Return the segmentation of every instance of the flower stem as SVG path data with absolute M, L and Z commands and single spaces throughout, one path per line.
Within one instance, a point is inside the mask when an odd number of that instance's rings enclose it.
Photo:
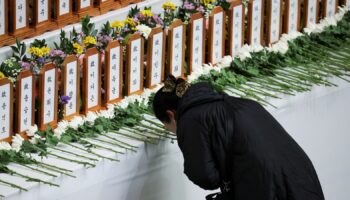
M 30 169 L 34 171 L 40 172 L 41 173 L 52 177 L 56 177 L 58 176 L 51 173 L 45 171 L 32 167 L 28 165 L 21 165 L 23 166 Z
M 60 156 L 54 153 L 50 152 L 48 152 L 48 154 L 63 160 L 79 164 L 86 166 L 96 167 L 95 166 L 95 165 L 88 162 L 80 161 L 72 159 L 67 158 L 62 156 Z
M 32 182 L 36 182 L 46 184 L 52 186 L 60 187 L 59 186 L 59 185 L 46 181 L 36 178 L 30 177 L 28 176 L 17 172 L 9 169 L 9 171 L 10 173 L 26 179 L 28 180 L 26 181 Z
M 27 191 L 28 191 L 28 190 L 20 186 L 13 183 L 8 182 L 1 179 L 0 178 L 0 183 L 2 183 L 12 187 L 12 188 L 16 188 L 20 190 Z
M 66 150 L 61 149 L 51 146 L 53 147 L 49 147 L 55 150 L 63 152 L 69 154 L 79 157 L 87 159 L 93 161 L 98 161 L 98 159 L 93 158 L 82 155 L 76 153 L 70 152 Z
M 91 150 L 85 149 L 75 145 L 68 143 L 69 144 L 64 143 L 69 146 L 70 146 L 79 150 L 81 150 L 96 156 L 102 158 L 112 161 L 119 161 L 119 160 L 112 158 L 106 157 L 102 155 L 96 153 Z

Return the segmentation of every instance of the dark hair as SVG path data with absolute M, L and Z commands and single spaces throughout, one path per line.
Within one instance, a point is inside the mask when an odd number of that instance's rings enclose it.
M 170 75 L 166 79 L 162 88 L 156 92 L 153 102 L 153 110 L 155 114 L 155 115 L 160 121 L 165 122 L 170 122 L 170 118 L 168 116 L 166 112 L 168 110 L 177 110 L 179 101 L 182 97 L 189 87 L 189 85 L 184 79 L 180 78 L 176 79 L 174 76 Z

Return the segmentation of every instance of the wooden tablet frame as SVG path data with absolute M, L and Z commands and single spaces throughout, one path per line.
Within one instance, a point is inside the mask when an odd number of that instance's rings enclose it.
M 99 52 L 96 47 L 88 48 L 83 59 L 83 68 L 82 89 L 83 99 L 82 103 L 83 105 L 82 114 L 86 114 L 90 111 L 96 111 L 100 109 L 101 107 L 101 84 L 102 80 L 101 75 L 101 71 L 102 65 L 101 60 L 101 56 Z M 89 93 L 88 95 L 89 80 L 88 75 L 89 77 L 89 57 L 97 54 L 98 58 L 98 62 L 96 67 L 98 67 L 98 75 L 97 73 L 98 78 L 98 82 L 96 87 L 98 87 L 97 92 L 97 105 L 95 106 L 89 107 L 88 104 Z
M 22 20 L 26 20 L 25 26 L 17 29 L 16 26 L 17 22 L 16 21 L 16 4 L 17 0 L 10 0 L 9 3 L 9 11 L 10 9 L 9 16 L 9 35 L 22 40 L 23 39 L 24 39 L 35 36 L 35 32 L 34 29 L 30 28 L 29 23 L 29 0 L 25 0 L 26 4 L 25 7 L 26 11 L 25 15 L 26 17 Z
M 77 59 L 75 55 L 71 55 L 67 56 L 62 64 L 61 84 L 61 95 L 65 96 L 69 96 L 70 95 L 66 93 L 66 90 L 69 86 L 69 80 L 67 80 L 67 75 L 69 72 L 67 68 L 69 63 L 75 62 L 77 63 L 76 68 L 77 73 L 76 74 L 76 99 L 75 103 L 76 107 L 76 112 L 73 113 L 69 115 L 66 114 L 66 112 L 68 104 L 64 105 L 63 106 L 64 111 L 63 120 L 71 120 L 74 116 L 78 116 L 80 112 L 80 63 L 78 57 Z M 70 102 L 72 100 L 71 98 Z
M 59 29 L 67 25 L 79 22 L 79 20 L 78 16 L 73 14 L 73 5 L 72 0 L 65 0 L 69 2 L 69 9 L 68 13 L 60 14 L 61 6 L 60 7 L 61 1 L 62 0 L 54 0 L 54 17 L 53 19 L 56 23 Z
M 109 42 L 108 46 L 106 47 L 105 52 L 104 79 L 105 95 L 104 102 L 104 106 L 107 106 L 107 104 L 112 103 L 116 103 L 123 99 L 123 86 L 122 88 L 123 80 L 123 49 L 119 42 L 116 40 L 112 40 L 114 41 Z M 114 99 L 111 99 L 109 92 L 111 85 L 110 86 L 111 73 L 110 64 L 112 59 L 110 55 L 112 49 L 120 47 L 119 54 L 119 97 Z
M 309 1 L 311 0 L 305 0 L 304 11 L 305 15 L 303 17 L 304 27 L 308 27 L 308 19 L 309 11 L 308 13 Z M 318 23 L 319 19 L 319 0 L 315 0 L 316 4 L 315 12 L 316 16 L 315 15 L 316 20 L 315 18 L 315 23 Z
M 91 16 L 92 17 L 100 15 L 100 12 L 98 8 L 94 7 L 94 0 L 88 0 L 90 1 L 90 5 L 86 7 L 82 8 L 81 7 L 81 1 L 83 0 L 73 0 L 75 1 L 75 5 L 74 14 L 78 15 L 79 19 L 79 20 L 87 15 Z
M 8 1 L 10 0 L 0 0 L 3 2 L 4 10 L 1 10 L 1 7 L 0 10 L 1 15 L 3 15 L 4 19 L 4 24 L 0 24 L 1 25 L 0 28 L 2 28 L 4 29 L 4 33 L 0 35 L 0 47 L 7 45 L 11 45 L 11 44 L 15 43 L 15 39 L 14 37 L 9 35 L 9 30 L 8 32 L 9 26 L 8 20 L 9 22 L 8 13 Z
M 338 11 L 338 0 L 322 0 L 322 6 L 323 4 L 322 13 L 323 18 L 329 17 L 327 12 L 328 6 L 328 2 L 330 1 L 334 1 L 335 3 L 334 13 L 333 17 Z
M 282 23 L 283 25 L 282 16 L 282 11 L 283 13 L 282 6 L 282 0 L 279 0 L 279 10 L 280 8 L 279 17 L 279 26 L 278 31 L 279 29 L 278 40 L 276 41 L 270 41 L 272 40 L 271 36 L 272 26 L 272 21 L 271 23 L 272 17 L 272 12 L 273 14 L 272 5 L 272 1 L 275 1 L 273 0 L 267 0 L 267 34 L 266 41 L 267 45 L 275 43 L 279 41 L 280 37 L 282 34 Z
M 7 106 L 9 106 L 9 118 L 10 116 L 9 123 L 9 136 L 5 138 L 1 139 L 0 140 L 0 141 L 11 142 L 12 138 L 11 138 L 13 134 L 13 104 L 14 100 L 13 95 L 13 85 L 11 81 L 7 78 L 3 78 L 1 79 L 0 80 L 0 86 L 3 86 L 9 84 L 10 89 L 9 94 L 9 99 L 10 97 L 9 104 L 11 104 Z M 2 97 L 0 95 L 0 97 L 1 99 Z
M 57 68 L 52 64 L 54 63 L 49 63 L 44 65 L 44 67 L 40 70 L 39 79 L 39 94 L 40 106 L 38 109 L 39 113 L 38 118 L 38 126 L 39 130 L 44 130 L 49 126 L 53 127 L 54 129 L 57 125 L 58 119 L 58 112 L 57 114 L 58 108 L 58 75 Z M 45 113 L 44 112 L 44 108 L 45 106 L 43 104 L 46 91 L 44 91 L 45 87 L 45 75 L 47 71 L 53 70 L 54 68 L 55 72 L 55 81 L 54 100 L 54 111 L 53 116 L 54 114 L 54 120 L 50 122 L 46 123 L 44 123 L 44 117 Z
M 245 8 L 243 4 L 242 5 L 242 0 L 237 0 L 232 2 L 230 7 L 229 10 L 229 53 L 233 58 L 236 54 L 236 52 L 234 50 L 233 39 L 234 41 L 234 31 L 233 33 L 234 27 L 234 17 L 235 19 L 234 13 L 234 9 L 239 6 L 242 6 L 242 19 L 241 24 L 242 22 L 241 39 L 241 48 L 244 44 L 244 37 L 245 23 L 244 25 L 245 17 Z
M 208 36 L 209 44 L 209 51 L 208 62 L 213 64 L 214 65 L 218 64 L 222 59 L 225 55 L 225 51 L 226 25 L 226 19 L 225 12 L 222 7 L 218 6 L 211 11 L 209 18 L 209 38 Z M 218 13 L 222 13 L 222 23 L 221 44 L 222 42 L 221 49 L 221 57 L 219 61 L 215 61 L 214 63 L 214 51 L 215 47 L 214 36 L 216 30 L 213 28 L 215 27 L 214 22 L 215 15 L 220 14 Z
M 157 84 L 161 83 L 164 79 L 164 72 L 165 54 L 166 36 L 164 31 L 162 27 L 156 27 L 158 28 L 153 28 L 149 36 L 148 41 L 147 56 L 146 75 L 146 87 L 149 88 L 154 88 Z M 160 78 L 160 82 L 152 85 L 152 78 L 153 80 L 152 73 L 154 68 L 153 63 L 153 50 L 154 36 L 158 34 L 162 34 L 162 40 L 161 63 L 159 63 L 159 67 L 161 68 L 161 74 L 158 76 L 162 77 Z
M 252 36 L 253 30 L 252 24 L 253 26 L 253 15 L 252 10 L 253 12 L 253 6 L 254 0 L 249 0 L 248 5 L 248 25 L 248 44 L 252 45 L 252 40 L 253 40 Z M 263 45 L 264 43 L 264 36 L 263 38 L 264 30 L 264 0 L 260 0 L 261 2 L 261 19 L 260 24 L 260 45 Z
M 188 53 L 189 63 L 188 62 L 189 70 L 189 74 L 193 72 L 194 67 L 193 63 L 194 59 L 192 55 L 193 55 L 193 51 L 195 51 L 195 47 L 194 42 L 195 42 L 194 33 L 195 32 L 194 29 L 196 28 L 194 24 L 195 21 L 201 19 L 203 20 L 202 27 L 202 50 L 200 53 L 202 54 L 202 58 L 200 62 L 199 66 L 202 66 L 205 62 L 206 38 L 206 29 L 205 31 L 206 24 L 206 20 L 203 14 L 199 12 L 192 15 L 190 20 L 189 23 L 189 33 L 190 37 L 188 41 L 188 45 L 189 49 Z
M 131 35 L 128 41 L 127 46 L 126 59 L 127 57 L 126 64 L 126 76 L 125 80 L 126 80 L 125 84 L 126 88 L 126 95 L 128 96 L 136 94 L 141 94 L 143 91 L 143 85 L 144 77 L 143 79 L 144 67 L 144 39 L 138 33 L 134 33 L 136 34 Z M 131 74 L 132 68 L 131 70 L 132 58 L 132 43 L 137 40 L 141 39 L 139 40 L 141 40 L 140 61 L 140 81 L 139 85 L 140 89 L 136 91 L 131 92 Z
M 285 6 L 286 5 L 284 14 L 285 14 L 283 23 L 284 23 L 283 29 L 283 33 L 290 33 L 289 26 L 290 19 L 289 17 L 290 11 L 291 13 L 290 6 L 289 7 L 291 0 L 286 0 L 285 2 Z M 301 10 L 301 0 L 296 0 L 297 2 L 298 9 L 297 10 L 297 24 L 295 25 L 296 27 L 296 31 L 300 32 L 300 26 Z
M 178 78 L 180 78 L 178 77 L 184 78 L 184 70 L 185 50 L 186 32 L 186 28 L 183 23 L 180 19 L 176 19 L 178 20 L 173 21 L 168 30 L 168 41 L 169 47 L 168 45 L 169 51 L 168 57 L 169 63 L 166 70 L 168 75 L 172 74 L 172 66 L 173 62 L 172 58 L 174 51 L 173 53 L 173 48 L 172 48 L 174 43 L 173 39 L 173 35 L 174 29 L 178 28 L 178 27 L 182 26 L 182 54 L 181 67 L 180 67 L 182 71 L 180 76 L 175 77 Z
M 21 130 L 21 123 L 22 117 L 21 113 L 22 107 L 22 93 L 23 95 L 22 87 L 22 83 L 23 79 L 30 77 L 32 78 L 32 86 L 31 99 L 32 97 L 31 110 L 32 108 L 31 117 L 30 126 L 33 126 L 35 123 L 35 96 L 36 84 L 35 77 L 30 70 L 27 70 L 20 72 L 18 76 L 17 75 L 16 88 L 16 103 L 15 110 L 16 108 L 15 125 L 15 129 L 16 133 L 21 134 L 22 137 L 26 137 L 26 133 L 25 135 L 26 130 Z
M 121 8 L 121 4 L 120 1 L 112 0 L 97 0 L 97 5 L 96 5 L 98 8 L 101 14 L 107 13 L 107 12 Z

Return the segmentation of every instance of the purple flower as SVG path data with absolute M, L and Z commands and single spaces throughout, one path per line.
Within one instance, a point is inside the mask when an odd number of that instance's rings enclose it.
M 65 53 L 61 50 L 51 50 L 50 55 L 50 57 L 58 57 L 65 58 L 66 57 Z
M 38 58 L 37 60 L 40 64 L 44 64 L 45 63 L 45 59 L 42 57 Z
M 163 25 L 163 21 L 158 15 L 154 15 L 153 18 L 156 23 L 160 25 Z
M 71 98 L 72 97 L 66 96 L 60 96 L 60 101 L 61 101 L 63 105 L 68 104 L 68 103 Z
M 190 3 L 187 1 L 185 1 L 184 6 L 183 4 L 184 9 L 191 10 L 195 9 L 195 6 L 191 3 Z
M 199 6 L 196 10 L 199 12 L 205 12 L 204 7 L 203 6 Z
M 30 69 L 31 65 L 30 63 L 22 61 L 19 61 L 19 63 L 24 70 L 26 70 Z

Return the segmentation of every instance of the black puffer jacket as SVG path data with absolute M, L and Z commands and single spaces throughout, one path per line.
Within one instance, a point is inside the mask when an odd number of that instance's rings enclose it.
M 253 101 L 230 97 L 225 94 L 216 94 L 207 83 L 198 83 L 191 86 L 179 103 L 177 114 L 177 127 L 178 143 L 184 157 L 184 172 L 192 182 L 205 189 L 216 189 L 222 186 L 222 172 L 225 167 L 226 154 L 224 146 L 226 134 L 230 134 L 232 139 L 232 175 L 231 179 L 232 185 L 231 195 L 231 200 L 324 200 L 323 193 L 317 175 L 311 162 L 305 153 L 301 148 L 274 118 L 259 104 Z M 233 113 L 233 133 L 226 133 L 225 127 L 228 112 Z M 229 103 L 229 107 L 224 103 L 224 99 Z

